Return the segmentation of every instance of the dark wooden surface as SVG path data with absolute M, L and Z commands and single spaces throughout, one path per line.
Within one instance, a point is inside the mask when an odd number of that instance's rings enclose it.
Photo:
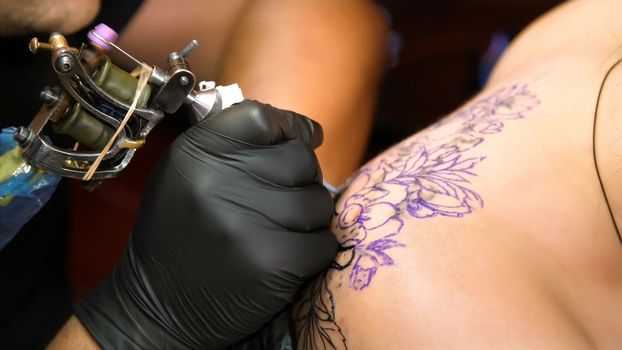
M 393 28 L 402 38 L 403 46 L 397 66 L 389 71 L 383 85 L 369 151 L 370 157 L 455 109 L 479 89 L 477 73 L 481 55 L 487 48 L 493 33 L 500 31 L 512 36 L 518 33 L 533 20 L 563 1 L 557 0 L 443 0 L 427 1 L 405 0 L 383 0 L 378 1 L 387 8 L 393 19 Z

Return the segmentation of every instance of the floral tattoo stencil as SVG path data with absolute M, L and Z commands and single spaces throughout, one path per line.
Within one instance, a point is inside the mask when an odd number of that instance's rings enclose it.
M 332 268 L 310 287 L 305 299 L 300 302 L 296 311 L 299 347 L 306 349 L 347 349 L 346 340 L 335 319 L 335 302 L 328 283 L 336 273 L 348 271 L 348 287 L 359 292 L 370 286 L 380 268 L 392 266 L 395 262 L 390 253 L 393 249 L 406 247 L 398 240 L 405 223 L 404 218 L 427 219 L 437 217 L 461 218 L 484 206 L 484 199 L 471 188 L 469 179 L 476 176 L 475 167 L 487 157 L 474 155 L 471 151 L 484 142 L 487 136 L 499 133 L 503 130 L 507 121 L 525 118 L 524 114 L 540 104 L 539 98 L 523 85 L 515 85 L 498 90 L 488 97 L 475 102 L 433 125 L 425 132 L 417 134 L 394 147 L 377 160 L 362 168 L 354 178 L 348 190 L 352 195 L 338 206 L 333 226 L 342 249 Z

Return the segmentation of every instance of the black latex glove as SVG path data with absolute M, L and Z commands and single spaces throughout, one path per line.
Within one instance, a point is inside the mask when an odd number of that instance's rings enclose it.
M 176 140 L 152 173 L 126 253 L 114 272 L 85 300 L 77 306 L 76 315 L 103 348 L 175 348 L 217 349 L 232 343 L 257 330 L 290 302 L 303 282 L 327 266 L 336 254 L 338 244 L 328 228 L 333 209 L 330 195 L 322 185 L 322 175 L 313 149 L 322 143 L 322 130 L 318 124 L 302 116 L 253 101 L 245 101 L 189 129 Z

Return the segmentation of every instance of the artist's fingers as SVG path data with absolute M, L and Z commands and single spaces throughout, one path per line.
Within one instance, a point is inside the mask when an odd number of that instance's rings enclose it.
M 240 141 L 255 145 L 266 146 L 292 140 L 300 140 L 307 144 L 313 149 L 319 147 L 323 140 L 323 132 L 321 126 L 313 120 L 294 112 L 279 109 L 256 101 L 247 100 L 223 111 L 198 125 Z

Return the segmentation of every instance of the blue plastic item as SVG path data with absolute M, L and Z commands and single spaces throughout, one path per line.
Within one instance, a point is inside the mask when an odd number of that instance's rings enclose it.
M 47 202 L 55 190 L 60 180 L 60 176 L 33 167 L 22 157 L 20 148 L 13 138 L 14 128 L 5 128 L 0 133 L 0 250 L 4 248 L 15 236 L 24 224 L 30 220 Z
M 488 47 L 485 53 L 482 55 L 479 66 L 478 77 L 480 85 L 483 88 L 486 84 L 490 76 L 495 65 L 509 46 L 511 41 L 510 36 L 503 32 L 495 32 L 492 36 Z

